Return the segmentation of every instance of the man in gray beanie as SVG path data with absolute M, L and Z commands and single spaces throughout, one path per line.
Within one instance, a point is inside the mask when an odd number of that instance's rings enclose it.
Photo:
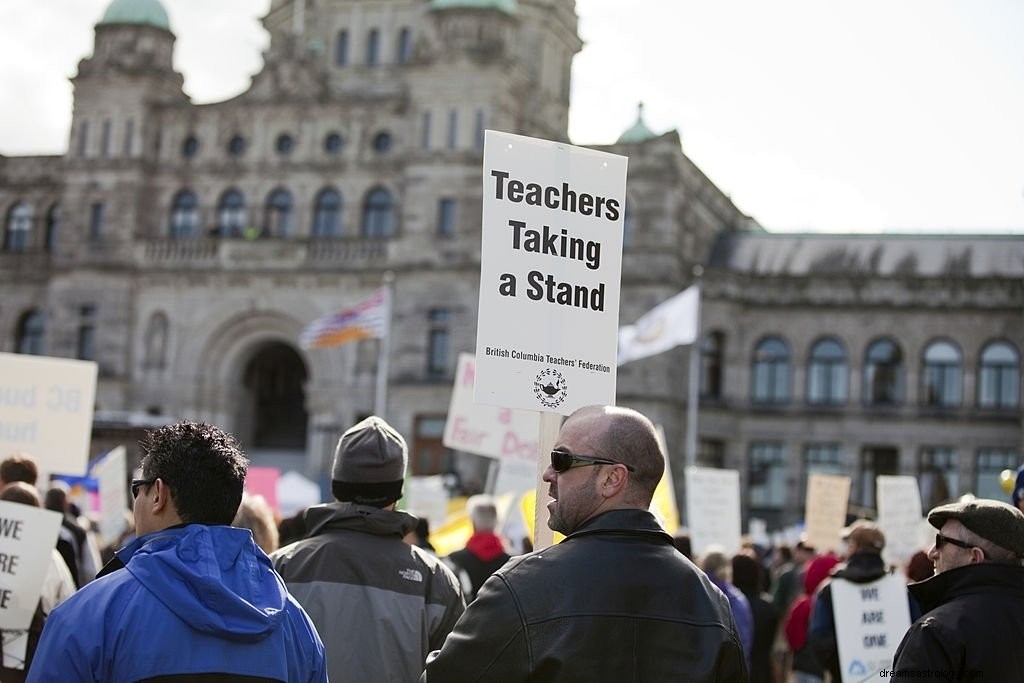
M 1019 643 L 1024 627 L 1024 512 L 1003 502 L 985 499 L 974 499 L 935 507 L 928 515 L 928 522 L 939 531 L 927 556 L 934 562 L 936 575 L 908 587 L 925 613 L 910 628 L 897 650 L 894 661 L 894 673 L 931 680 L 968 680 L 981 677 L 1001 681 L 1024 681 L 1024 650 Z
M 289 590 L 310 615 L 326 647 L 329 678 L 333 682 L 417 681 L 429 652 L 439 648 L 465 608 L 457 578 L 438 558 L 402 540 L 416 526 L 417 518 L 394 507 L 401 497 L 409 451 L 402 436 L 382 419 L 373 415 L 347 430 L 337 444 L 332 471 L 332 492 L 337 502 L 314 506 L 305 513 L 307 537 L 281 548 L 271 556 Z

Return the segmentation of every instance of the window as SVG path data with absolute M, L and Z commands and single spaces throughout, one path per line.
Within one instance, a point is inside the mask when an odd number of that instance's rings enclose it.
M 451 198 L 440 198 L 438 206 L 438 223 L 437 232 L 439 236 L 446 237 L 451 237 L 455 234 L 456 226 L 456 201 Z
M 423 112 L 422 121 L 422 125 L 421 148 L 425 150 L 429 149 L 431 144 L 431 134 L 432 118 L 430 110 Z
M 959 495 L 959 478 L 957 460 L 957 456 L 953 449 L 946 447 L 924 447 L 920 453 L 918 467 L 918 481 L 923 511 L 925 512 L 943 503 L 950 502 Z
M 922 378 L 922 401 L 926 406 L 945 407 L 955 407 L 961 403 L 961 360 L 960 351 L 949 341 L 937 341 L 929 345 L 924 351 Z
M 407 28 L 402 28 L 399 33 L 398 40 L 396 58 L 397 63 L 402 64 L 409 62 L 412 56 L 412 46 L 411 31 Z
M 881 339 L 872 343 L 868 348 L 865 356 L 864 373 L 864 394 L 866 403 L 870 405 L 894 405 L 902 401 L 902 353 L 898 345 L 890 339 Z
M 244 195 L 236 189 L 232 189 L 225 192 L 221 197 L 218 207 L 218 230 L 220 235 L 226 237 L 241 236 L 245 227 L 246 215 Z
M 193 135 L 189 135 L 184 139 L 182 146 L 182 155 L 186 158 L 193 158 L 197 153 L 199 149 L 199 140 Z
M 414 437 L 411 445 L 410 464 L 413 475 L 432 475 L 448 473 L 453 470 L 453 452 L 442 444 L 446 419 L 443 415 L 421 415 L 414 416 Z
M 858 482 L 859 486 L 859 492 L 851 492 L 855 494 L 859 493 L 859 504 L 869 508 L 875 508 L 875 486 L 876 478 L 881 475 L 899 475 L 898 460 L 898 452 L 896 448 L 888 447 L 867 447 L 862 450 Z
M 842 452 L 839 444 L 833 443 L 811 443 L 806 446 L 804 456 L 804 475 L 800 495 L 800 500 L 805 502 L 808 483 L 812 474 L 838 475 L 845 475 L 842 461 Z
M 315 199 L 314 214 L 312 233 L 314 237 L 336 237 L 341 235 L 341 219 L 342 199 L 340 193 L 332 188 L 324 188 L 317 195 Z
M 80 122 L 78 130 L 78 140 L 77 155 L 80 159 L 86 156 L 88 148 L 88 142 L 89 126 L 88 121 L 82 121 Z
M 335 42 L 335 64 L 338 66 L 346 66 L 349 62 L 349 34 L 347 30 L 341 30 L 337 35 Z
M 371 29 L 367 35 L 366 56 L 366 64 L 369 66 L 375 66 L 379 64 L 380 44 L 380 35 L 378 29 Z
M 698 451 L 696 455 L 696 465 L 700 467 L 718 468 L 720 469 L 724 468 L 725 456 L 725 446 L 724 442 L 717 440 L 700 439 L 698 445 Z
M 228 149 L 229 153 L 233 156 L 241 156 L 246 150 L 246 139 L 240 135 L 235 135 L 229 140 Z
M 90 207 L 90 218 L 89 223 L 88 236 L 91 241 L 98 241 L 102 238 L 104 225 L 104 204 L 101 202 L 93 202 Z
M 999 478 L 1002 471 L 1008 469 L 1015 472 L 1019 465 L 1019 454 L 1016 450 L 1009 448 L 981 448 L 977 454 L 974 493 L 978 498 L 1004 500 L 1007 494 L 1001 487 Z
M 331 132 L 326 135 L 324 141 L 324 150 L 327 154 L 336 155 L 340 153 L 343 147 L 343 138 L 338 132 Z
M 439 308 L 430 310 L 428 316 L 428 328 L 427 376 L 431 378 L 442 378 L 447 377 L 449 368 L 450 346 L 450 334 L 451 312 L 447 309 Z
M 58 245 L 58 241 L 61 219 L 61 213 L 59 205 L 54 204 L 47 213 L 46 222 L 45 249 L 49 253 L 56 253 Z
M 702 336 L 701 343 L 700 390 L 701 398 L 716 399 L 721 398 L 723 364 L 724 334 L 720 332 L 712 332 Z
M 19 321 L 16 332 L 15 349 L 18 354 L 45 355 L 44 337 L 45 333 L 45 318 L 39 310 L 30 310 L 23 315 Z
M 169 328 L 169 322 L 167 317 L 162 311 L 150 315 L 145 334 L 145 349 L 144 364 L 146 368 L 161 369 L 166 366 L 167 341 Z
M 823 339 L 813 345 L 810 352 L 808 373 L 807 398 L 808 403 L 819 405 L 839 405 L 845 403 L 847 398 L 847 378 L 848 374 L 846 353 L 840 343 L 832 339 Z
M 372 147 L 375 152 L 382 154 L 390 150 L 392 143 L 392 138 L 389 132 L 383 131 L 375 135 L 372 141 Z
M 29 246 L 30 231 L 32 226 L 34 210 L 32 206 L 23 202 L 18 202 L 9 210 L 4 238 L 4 250 L 11 252 L 25 252 Z
M 269 195 L 265 206 L 264 227 L 263 236 L 282 237 L 290 237 L 292 230 L 292 195 L 287 190 L 280 188 L 275 190 Z
M 79 310 L 79 324 L 77 337 L 76 354 L 76 358 L 83 360 L 95 360 L 96 356 L 96 307 L 93 305 L 82 305 Z
M 757 403 L 786 403 L 789 399 L 789 352 L 787 344 L 781 339 L 776 337 L 770 337 L 761 341 L 755 349 L 752 373 L 752 400 Z
M 100 153 L 103 158 L 110 158 L 111 136 L 112 122 L 108 119 L 107 119 L 102 122 L 101 134 Z
M 290 134 L 282 133 L 277 138 L 275 144 L 275 148 L 278 154 L 282 156 L 287 156 L 293 151 L 295 143 L 294 139 Z
M 447 149 L 455 149 L 457 146 L 458 120 L 458 114 L 457 110 L 453 109 L 449 112 L 447 135 Z
M 474 143 L 477 150 L 482 150 L 484 146 L 485 132 L 485 115 L 483 110 L 477 110 L 475 115 L 474 134 Z
M 787 500 L 786 471 L 783 444 L 768 442 L 755 442 L 750 445 L 749 474 L 748 488 L 749 494 L 749 504 L 751 508 L 772 509 L 784 508 Z
M 134 135 L 134 119 L 128 119 L 125 125 L 123 151 L 124 156 L 128 157 L 132 156 Z
M 194 192 L 187 190 L 181 190 L 174 197 L 172 201 L 169 231 L 170 238 L 178 238 L 193 237 L 197 235 L 199 226 L 198 199 Z
M 978 406 L 984 408 L 1015 409 L 1020 405 L 1020 363 L 1018 351 L 1008 342 L 997 341 L 989 344 L 983 349 L 980 358 L 978 393 Z
M 383 188 L 378 187 L 367 193 L 364 203 L 362 229 L 361 233 L 363 237 L 392 237 L 395 233 L 395 220 L 393 199 L 390 192 Z

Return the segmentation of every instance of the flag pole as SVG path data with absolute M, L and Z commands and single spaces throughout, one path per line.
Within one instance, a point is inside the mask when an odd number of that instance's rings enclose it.
M 392 322 L 392 309 L 394 273 L 386 270 L 383 277 L 383 283 L 386 310 L 385 317 L 384 332 L 379 341 L 378 352 L 374 412 L 379 418 L 386 419 L 390 348 L 390 342 Z
M 695 466 L 697 449 L 697 426 L 698 418 L 700 359 L 702 347 L 700 315 L 701 303 L 699 278 L 702 272 L 702 266 L 696 265 L 693 270 L 697 278 L 695 285 L 698 289 L 696 316 L 696 337 L 690 348 L 687 408 L 687 422 L 685 446 L 685 459 L 687 467 Z

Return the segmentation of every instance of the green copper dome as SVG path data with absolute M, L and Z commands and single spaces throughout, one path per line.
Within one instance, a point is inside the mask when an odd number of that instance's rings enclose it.
M 510 15 L 516 15 L 518 12 L 518 4 L 517 0 L 431 0 L 429 8 L 431 10 L 453 9 L 458 8 L 481 9 L 495 9 Z
M 127 24 L 148 25 L 170 31 L 168 15 L 159 0 L 113 0 L 106 10 L 98 25 L 111 24 Z
M 616 143 L 638 143 L 655 138 L 657 135 L 647 127 L 642 118 L 643 110 L 643 104 L 639 102 L 638 107 L 637 120 L 632 126 L 621 134 Z

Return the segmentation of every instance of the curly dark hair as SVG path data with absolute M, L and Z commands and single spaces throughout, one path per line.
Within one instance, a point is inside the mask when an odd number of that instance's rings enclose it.
M 249 462 L 234 437 L 213 425 L 186 420 L 151 431 L 140 444 L 146 454 L 142 461 L 143 478 L 150 480 L 161 479 L 170 489 L 177 513 L 183 522 L 217 525 L 231 525 L 242 499 L 243 487 Z
M 5 458 L 0 464 L 0 481 L 6 484 L 14 482 L 24 482 L 33 485 L 37 484 L 38 474 L 38 469 L 36 464 L 29 454 L 21 453 L 13 453 Z

